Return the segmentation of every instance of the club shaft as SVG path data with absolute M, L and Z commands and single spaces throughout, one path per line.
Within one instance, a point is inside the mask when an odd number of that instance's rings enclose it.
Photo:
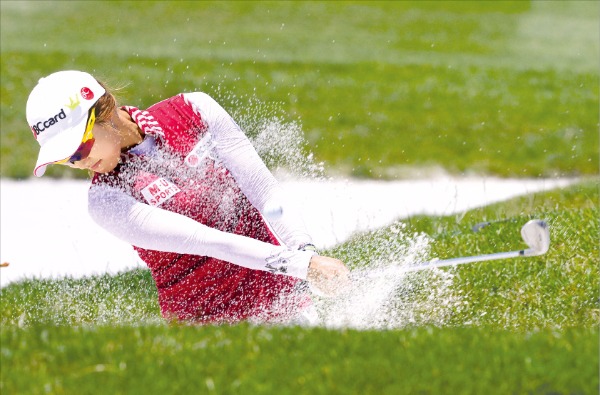
M 442 260 L 437 260 L 409 266 L 397 267 L 390 267 L 381 269 L 367 270 L 362 270 L 352 275 L 357 278 L 361 278 L 365 277 L 370 278 L 378 278 L 392 275 L 402 273 L 412 272 L 450 266 L 454 266 L 469 263 L 512 258 L 526 256 L 526 250 L 520 250 L 518 251 L 504 252 L 466 257 L 461 257 Z
M 452 266 L 469 263 L 511 258 L 523 256 L 523 251 L 513 251 L 509 252 L 505 252 L 482 255 L 476 256 L 452 258 L 453 259 L 440 260 L 424 263 L 418 265 L 407 267 L 404 271 L 418 271 L 433 268 Z
M 531 220 L 522 227 L 521 232 L 524 241 L 530 248 L 523 250 L 496 253 L 465 257 L 461 257 L 442 260 L 436 260 L 407 266 L 397 267 L 391 267 L 376 269 L 363 269 L 353 272 L 351 277 L 357 280 L 364 278 L 378 278 L 396 275 L 402 273 L 412 272 L 450 266 L 454 266 L 462 264 L 519 257 L 531 257 L 545 254 L 548 250 L 550 242 L 550 237 L 548 227 L 545 221 L 537 220 Z

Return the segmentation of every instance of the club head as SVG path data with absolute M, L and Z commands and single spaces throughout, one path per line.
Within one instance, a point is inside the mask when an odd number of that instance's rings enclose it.
M 529 247 L 530 248 L 523 252 L 523 255 L 528 256 L 536 256 L 544 254 L 548 251 L 550 244 L 550 239 L 549 228 L 546 222 L 542 220 L 533 219 L 528 222 L 522 227 L 521 232 L 522 238 Z

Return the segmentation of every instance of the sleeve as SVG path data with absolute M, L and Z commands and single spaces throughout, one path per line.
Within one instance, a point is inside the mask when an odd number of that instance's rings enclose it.
M 257 153 L 245 134 L 228 113 L 213 99 L 205 93 L 197 92 L 184 94 L 185 99 L 207 124 L 210 132 L 213 137 L 217 156 L 231 173 L 243 192 L 254 206 L 265 216 L 265 207 L 282 207 L 282 215 L 276 219 L 268 218 L 267 220 L 282 243 L 292 248 L 297 248 L 304 245 L 313 243 L 307 231 L 298 206 L 279 184 Z
M 141 203 L 117 188 L 105 185 L 93 185 L 88 192 L 88 209 L 91 216 L 100 226 L 121 239 L 141 248 L 163 251 L 212 257 L 245 267 L 306 279 L 310 259 L 315 252 L 294 250 L 281 246 L 277 246 L 250 238 L 213 229 L 182 215 Z

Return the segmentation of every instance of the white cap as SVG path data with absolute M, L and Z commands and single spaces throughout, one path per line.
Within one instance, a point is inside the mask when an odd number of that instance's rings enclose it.
M 44 174 L 47 165 L 70 157 L 80 146 L 85 130 L 88 118 L 88 111 L 98 100 L 105 93 L 105 89 L 90 74 L 80 71 L 60 71 L 40 79 L 37 85 L 30 94 L 26 106 L 26 117 L 35 138 L 41 146 L 33 175 L 40 177 Z

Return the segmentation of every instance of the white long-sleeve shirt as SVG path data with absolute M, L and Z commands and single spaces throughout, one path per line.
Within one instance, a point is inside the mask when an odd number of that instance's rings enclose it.
M 89 213 L 96 222 L 113 234 L 137 247 L 154 250 L 212 257 L 249 268 L 285 274 L 306 280 L 309 261 L 315 252 L 298 250 L 299 246 L 311 242 L 298 209 L 267 168 L 244 133 L 225 110 L 207 94 L 197 92 L 182 94 L 185 100 L 206 124 L 210 142 L 204 141 L 200 149 L 221 163 L 230 172 L 243 193 L 253 205 L 264 214 L 264 207 L 281 205 L 284 214 L 279 218 L 268 221 L 282 245 L 278 246 L 211 228 L 183 215 L 165 210 L 159 207 L 140 202 L 122 190 L 105 184 L 93 185 L 89 191 Z M 143 143 L 130 150 L 130 154 L 143 154 L 151 157 L 160 155 L 159 145 L 152 136 L 147 135 Z

